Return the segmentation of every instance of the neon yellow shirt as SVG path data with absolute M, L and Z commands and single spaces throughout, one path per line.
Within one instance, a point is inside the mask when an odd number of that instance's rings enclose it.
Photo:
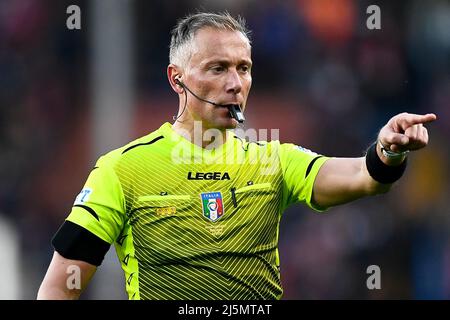
M 130 299 L 279 299 L 282 295 L 279 267 L 278 246 L 278 234 L 281 215 L 288 205 L 298 202 L 304 203 L 318 211 L 323 209 L 315 206 L 311 199 L 314 180 L 322 164 L 329 159 L 292 144 L 281 144 L 277 141 L 249 143 L 240 139 L 230 132 L 226 143 L 214 151 L 201 148 L 175 133 L 168 122 L 157 130 L 101 157 L 90 174 L 82 191 L 78 196 L 67 220 L 81 226 L 108 243 L 114 244 L 125 274 L 126 288 Z M 93 210 L 97 216 L 90 214 L 85 209 Z

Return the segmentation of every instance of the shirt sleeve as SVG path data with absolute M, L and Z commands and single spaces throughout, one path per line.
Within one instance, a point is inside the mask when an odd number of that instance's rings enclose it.
M 107 163 L 103 162 L 101 157 L 91 172 L 83 188 L 76 198 L 70 214 L 67 219 L 68 220 L 83 227 L 111 245 L 119 235 L 125 221 L 125 203 L 121 185 L 119 180 L 113 168 Z
M 71 211 L 65 222 L 54 236 L 52 243 L 56 250 L 63 256 L 67 258 L 81 260 L 89 262 L 94 261 L 96 266 L 100 264 L 110 245 L 118 238 L 126 220 L 125 207 L 125 202 L 121 185 L 113 167 L 101 157 L 94 168 L 91 172 L 83 188 L 76 198 Z
M 285 194 L 284 209 L 290 205 L 297 202 L 304 203 L 316 211 L 322 212 L 328 208 L 321 207 L 314 203 L 312 198 L 314 182 L 320 168 L 329 158 L 311 151 L 303 147 L 288 143 L 280 144 L 280 159 L 284 181 L 284 192 Z

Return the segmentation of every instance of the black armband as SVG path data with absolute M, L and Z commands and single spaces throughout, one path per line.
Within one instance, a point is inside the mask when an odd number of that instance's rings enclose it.
M 399 166 L 389 166 L 383 163 L 379 157 L 376 150 L 377 143 L 373 143 L 369 148 L 366 155 L 366 166 L 369 173 L 372 178 L 378 182 L 385 184 L 390 184 L 396 181 L 403 175 L 407 165 L 407 157 Z
M 87 262 L 98 267 L 102 262 L 109 248 L 110 244 L 101 239 L 86 229 L 70 221 L 66 220 L 62 225 L 55 235 L 52 240 L 52 244 L 57 252 L 66 259 L 79 260 Z

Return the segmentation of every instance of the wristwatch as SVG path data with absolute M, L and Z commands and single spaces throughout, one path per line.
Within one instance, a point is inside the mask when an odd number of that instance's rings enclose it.
M 379 141 L 380 148 L 383 155 L 388 158 L 391 159 L 397 159 L 403 157 L 405 157 L 409 152 L 409 150 L 408 150 L 401 152 L 395 152 L 388 149 Z

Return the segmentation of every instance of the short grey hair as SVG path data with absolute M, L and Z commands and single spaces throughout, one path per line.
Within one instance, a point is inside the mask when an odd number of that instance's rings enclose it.
M 202 28 L 209 27 L 225 30 L 236 31 L 241 32 L 251 44 L 250 31 L 246 26 L 246 22 L 244 18 L 240 16 L 235 18 L 227 12 L 219 13 L 208 13 L 202 12 L 200 13 L 191 14 L 179 20 L 171 32 L 171 38 L 169 58 L 170 63 L 183 67 L 187 62 L 192 52 L 192 46 L 195 33 Z

